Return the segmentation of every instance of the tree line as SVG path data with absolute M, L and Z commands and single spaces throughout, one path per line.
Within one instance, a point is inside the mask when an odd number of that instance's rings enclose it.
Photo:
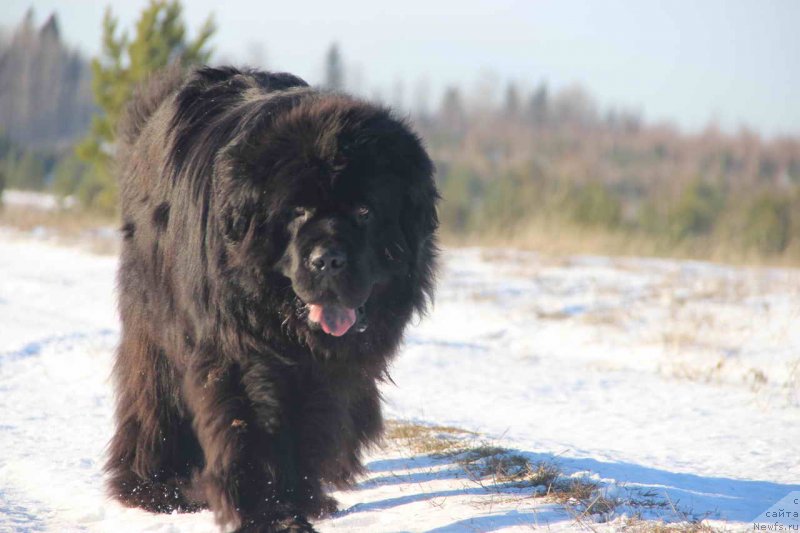
M 61 40 L 57 18 L 51 14 L 40 28 L 35 26 L 33 10 L 29 10 L 23 19 L 6 40 L 0 42 L 0 175 L 5 186 L 24 189 L 42 189 L 49 185 L 59 163 L 71 156 L 76 138 L 84 134 L 93 114 L 96 110 L 91 91 L 91 74 L 88 63 L 81 55 L 65 46 Z
M 493 107 L 468 107 L 457 88 L 450 88 L 436 114 L 414 116 L 434 156 L 444 200 L 440 214 L 446 231 L 457 237 L 507 240 L 508 235 L 522 235 L 560 228 L 585 236 L 595 232 L 617 234 L 619 241 L 648 242 L 650 250 L 660 254 L 682 249 L 689 255 L 706 255 L 712 250 L 722 256 L 762 255 L 787 255 L 800 258 L 800 141 L 796 138 L 765 139 L 745 128 L 735 134 L 725 134 L 713 125 L 696 134 L 686 134 L 669 125 L 646 125 L 634 112 L 617 110 L 601 111 L 587 94 L 574 87 L 551 94 L 544 85 L 522 97 L 512 84 L 507 88 L 505 101 Z
M 436 104 L 420 100 L 414 107 L 400 109 L 422 134 L 436 164 L 443 197 L 440 214 L 445 237 L 461 242 L 506 242 L 536 245 L 543 235 L 611 236 L 621 243 L 647 243 L 647 252 L 708 256 L 710 249 L 741 255 L 800 258 L 800 140 L 793 138 L 765 139 L 747 128 L 730 135 L 711 125 L 700 133 L 686 134 L 667 124 L 647 124 L 638 113 L 623 109 L 604 109 L 580 86 L 553 91 L 545 82 L 529 90 L 508 82 L 497 101 L 480 90 L 466 93 L 460 86 L 447 87 Z M 84 208 L 113 214 L 116 204 L 116 185 L 110 168 L 116 122 L 136 83 L 169 62 L 205 63 L 212 59 L 208 41 L 215 28 L 210 18 L 189 40 L 178 0 L 153 0 L 141 14 L 132 34 L 122 31 L 110 10 L 105 14 L 102 53 L 89 64 L 60 44 L 54 16 L 36 31 L 29 15 L 0 51 L 0 80 L 7 80 L 4 69 L 27 72 L 0 93 L 0 169 L 8 187 L 50 189 L 61 195 L 74 195 Z M 343 51 L 334 43 L 323 58 L 322 85 L 331 90 L 365 91 L 349 82 Z M 62 106 L 32 105 L 40 100 L 76 102 L 69 118 L 60 114 Z M 51 69 L 55 57 L 65 58 L 67 66 Z

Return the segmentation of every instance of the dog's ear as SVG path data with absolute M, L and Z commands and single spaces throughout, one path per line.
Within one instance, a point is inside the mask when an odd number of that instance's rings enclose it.
M 434 234 L 439 225 L 436 207 L 439 197 L 431 177 L 427 177 L 423 182 L 407 191 L 403 199 L 401 218 L 401 228 L 411 253 L 412 268 L 416 268 L 418 264 L 428 259 L 430 249 L 435 246 L 433 239 Z
M 275 194 L 266 199 L 263 194 L 265 183 L 276 164 L 285 154 L 267 139 L 276 117 L 297 104 L 307 90 L 301 87 L 289 90 L 264 102 L 255 102 L 243 112 L 231 139 L 215 158 L 214 167 L 214 194 L 220 215 L 219 228 L 228 245 L 247 245 L 255 232 L 262 232 L 270 221 L 266 218 L 275 215 L 276 207 L 265 203 L 278 201 Z
M 416 286 L 422 286 L 424 291 L 428 292 L 425 286 L 431 276 L 436 250 L 435 233 L 439 225 L 437 210 L 439 196 L 434 179 L 434 166 L 419 137 L 401 120 L 386 120 L 382 117 L 371 126 L 373 143 L 370 158 L 377 162 L 376 166 L 381 170 L 399 177 L 402 184 L 402 192 L 399 201 L 399 232 L 402 236 L 398 240 L 405 240 L 401 244 L 403 258 L 408 266 L 408 273 Z
M 253 233 L 254 227 L 257 223 L 255 215 L 257 209 L 255 203 L 250 200 L 245 194 L 233 194 L 229 194 L 221 206 L 220 213 L 220 230 L 227 244 L 240 244 L 246 241 L 249 234 Z
M 274 264 L 280 257 L 286 244 L 286 237 L 284 228 L 279 215 L 269 216 L 274 211 L 265 201 L 265 197 L 249 178 L 239 176 L 231 180 L 223 180 L 224 186 L 217 188 L 218 192 L 215 199 L 218 203 L 218 215 L 217 226 L 225 251 L 227 266 L 246 266 L 251 262 L 254 255 L 267 264 Z
M 246 264 L 248 255 L 256 253 L 266 261 L 275 261 L 280 254 L 282 235 L 277 232 L 278 225 L 269 217 L 274 210 L 270 206 L 252 166 L 248 162 L 237 158 L 239 154 L 224 153 L 223 157 L 217 158 L 214 174 L 214 189 L 213 200 L 217 217 L 216 226 L 227 252 L 226 257 L 229 264 Z
M 439 225 L 437 213 L 437 204 L 440 197 L 433 178 L 434 166 L 419 143 L 417 157 L 413 158 L 415 174 L 404 195 L 400 219 L 401 228 L 409 247 L 409 276 L 411 284 L 416 289 L 413 298 L 416 311 L 423 313 L 433 298 L 433 286 L 436 264 L 436 256 L 438 251 L 436 239 L 436 231 Z
M 410 188 L 404 196 L 400 218 L 401 228 L 409 247 L 409 266 L 408 275 L 409 281 L 414 289 L 412 297 L 415 310 L 419 313 L 424 313 L 429 305 L 433 300 L 433 289 L 438 249 L 436 239 L 436 230 L 439 225 L 436 206 L 440 198 L 432 177 L 432 164 L 429 175 L 415 186 Z

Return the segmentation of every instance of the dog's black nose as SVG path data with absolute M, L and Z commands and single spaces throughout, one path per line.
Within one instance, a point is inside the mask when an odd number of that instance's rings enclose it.
M 341 248 L 335 247 L 328 247 L 318 246 L 314 248 L 309 256 L 309 263 L 312 270 L 318 272 L 329 275 L 335 274 L 342 270 L 347 265 L 347 255 Z

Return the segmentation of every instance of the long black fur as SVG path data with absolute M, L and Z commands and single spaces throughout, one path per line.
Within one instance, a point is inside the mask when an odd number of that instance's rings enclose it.
M 118 165 L 124 240 L 118 277 L 122 335 L 114 372 L 117 393 L 116 432 L 110 444 L 107 466 L 110 491 L 122 503 L 156 512 L 188 511 L 211 507 L 219 524 L 245 531 L 314 531 L 306 520 L 335 510 L 335 502 L 325 495 L 325 486 L 348 487 L 362 468 L 361 449 L 380 438 L 382 427 L 378 386 L 413 312 L 423 312 L 433 290 L 437 193 L 432 177 L 433 167 L 418 138 L 388 111 L 346 96 L 317 91 L 295 76 L 224 68 L 203 68 L 187 73 L 172 67 L 140 89 L 121 124 Z M 335 289 L 343 301 L 363 302 L 366 332 L 352 330 L 339 338 L 327 335 L 309 323 L 303 294 L 320 294 L 319 281 L 309 273 L 305 254 L 310 246 L 336 241 L 344 244 L 353 259 Z M 351 214 L 354 208 L 368 204 L 372 218 Z

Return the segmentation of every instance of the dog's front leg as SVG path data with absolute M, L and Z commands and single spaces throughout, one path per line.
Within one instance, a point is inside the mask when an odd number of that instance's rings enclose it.
M 195 354 L 185 376 L 184 389 L 187 403 L 192 411 L 195 431 L 204 453 L 205 466 L 198 481 L 219 524 L 223 526 L 232 525 L 242 532 L 314 532 L 293 502 L 296 478 L 290 431 L 282 421 L 280 386 L 270 381 L 270 371 L 262 366 L 227 361 L 217 355 Z

